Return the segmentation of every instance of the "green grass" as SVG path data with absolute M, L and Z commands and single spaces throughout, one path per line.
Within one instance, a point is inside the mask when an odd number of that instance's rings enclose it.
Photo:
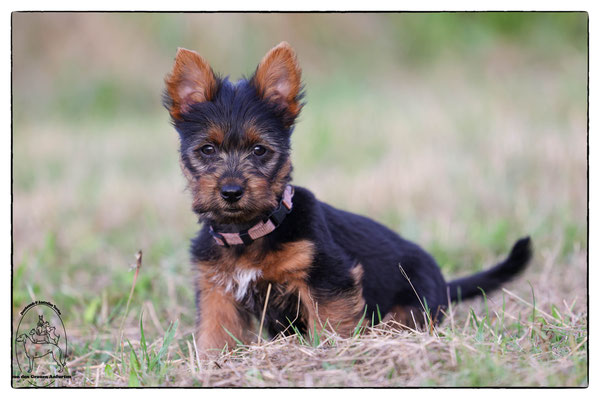
M 13 102 L 13 316 L 33 300 L 50 300 L 60 308 L 69 339 L 69 386 L 587 386 L 587 234 L 586 129 L 587 81 L 586 14 L 492 14 L 301 15 L 18 14 L 13 16 L 14 59 Z M 311 188 L 325 202 L 378 220 L 431 252 L 449 279 L 489 267 L 505 256 L 518 236 L 531 234 L 536 252 L 528 272 L 501 292 L 486 295 L 486 299 L 458 305 L 434 332 L 358 327 L 352 338 L 341 338 L 324 331 L 225 350 L 212 363 L 197 359 L 192 336 L 195 314 L 188 244 L 198 227 L 178 164 L 178 139 L 160 102 L 162 86 L 178 46 L 197 49 L 217 71 L 236 77 L 251 73 L 264 53 L 282 39 L 297 48 L 307 90 L 306 104 L 292 139 L 295 183 Z M 130 268 L 140 248 L 145 257 L 126 311 L 134 274 Z

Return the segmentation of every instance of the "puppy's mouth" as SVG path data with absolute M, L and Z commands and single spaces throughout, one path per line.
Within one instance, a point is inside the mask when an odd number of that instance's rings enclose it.
M 219 210 L 213 211 L 213 218 L 216 223 L 221 224 L 249 224 L 254 223 L 263 218 L 270 212 L 269 209 L 259 208 L 253 203 L 240 202 L 234 204 L 222 205 Z
M 244 202 L 237 203 L 224 205 L 223 204 L 217 212 L 220 216 L 223 221 L 224 222 L 229 220 L 238 222 L 252 219 L 256 217 L 256 210 L 250 207 Z
M 245 211 L 243 208 L 239 207 L 232 206 L 228 206 L 223 209 L 223 213 L 229 215 L 238 215 L 244 213 Z
M 239 208 L 229 207 L 220 210 L 220 212 L 212 214 L 212 222 L 221 228 L 218 228 L 225 231 L 228 229 L 227 225 L 233 225 L 233 231 L 237 231 L 248 228 L 259 218 L 255 212 L 250 213 L 247 209 Z

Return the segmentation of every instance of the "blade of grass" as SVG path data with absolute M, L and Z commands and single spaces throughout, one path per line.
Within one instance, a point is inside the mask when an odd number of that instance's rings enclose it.
M 244 343 L 242 342 L 231 333 L 228 329 L 223 326 L 222 327 L 228 335 L 234 339 L 234 340 L 238 345 L 243 347 L 244 345 Z
M 147 343 L 145 337 L 143 325 L 143 309 L 140 315 L 140 331 L 141 335 L 140 339 L 140 343 L 142 351 L 142 355 L 144 359 L 146 367 L 147 366 L 149 365 L 149 356 L 147 350 Z
M 126 339 L 130 347 L 130 363 L 129 386 L 132 387 L 137 387 L 141 386 L 140 378 L 141 370 L 141 364 L 137 355 L 132 345 L 128 339 Z
M 197 366 L 199 371 L 201 370 L 201 366 L 199 353 L 198 350 L 195 336 L 193 332 L 192 331 L 192 336 L 194 351 L 195 353 Z
M 365 309 L 362 316 L 354 330 L 354 332 L 352 336 L 355 338 L 356 337 L 361 333 L 362 329 L 362 324 L 366 316 L 367 310 L 367 306 L 365 306 Z
M 151 370 L 155 370 L 155 368 L 159 366 L 169 347 L 174 338 L 177 329 L 178 323 L 178 319 L 173 323 L 171 323 L 165 333 L 164 337 L 163 342 L 160 349 L 154 358 L 151 360 L 149 368 Z
M 299 330 L 293 323 L 293 321 L 290 321 L 289 318 L 287 318 L 289 325 L 292 329 L 298 338 L 299 341 L 301 345 L 305 345 L 306 344 L 303 336 Z
M 427 312 L 427 308 L 426 308 L 416 290 L 407 274 L 401 265 L 402 264 L 398 264 L 400 270 L 404 278 L 408 281 L 424 311 Z M 429 325 L 433 331 L 435 328 L 431 320 L 431 317 L 428 313 L 427 315 L 429 319 Z
M 131 288 L 126 306 L 125 312 L 123 316 L 119 330 L 120 333 L 118 345 L 122 354 L 123 351 L 123 328 L 129 309 L 129 308 L 134 291 L 136 285 L 137 279 L 140 269 L 142 265 L 142 250 L 139 250 L 136 255 L 136 263 L 131 267 L 135 267 L 135 272 Z
M 529 307 L 533 307 L 535 306 L 520 297 L 519 296 L 504 288 L 502 290 L 510 296 L 529 306 Z M 550 319 L 562 324 L 562 322 L 558 319 L 549 314 L 545 313 L 543 310 L 537 309 L 537 312 L 545 316 Z
M 267 292 L 262 314 L 261 319 L 258 337 L 258 345 L 260 345 L 262 336 L 262 332 L 263 328 L 264 320 L 268 304 L 272 285 L 269 283 L 267 290 Z

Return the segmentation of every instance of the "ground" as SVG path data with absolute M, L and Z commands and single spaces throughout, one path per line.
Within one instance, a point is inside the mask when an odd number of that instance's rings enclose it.
M 72 378 L 56 385 L 88 386 L 587 386 L 587 327 L 587 57 L 586 14 L 209 15 L 56 14 L 13 14 L 13 327 L 21 310 L 34 300 L 49 300 L 60 308 L 69 340 L 67 366 Z M 294 183 L 310 188 L 322 201 L 378 220 L 433 253 L 447 279 L 475 272 L 502 259 L 519 236 L 531 235 L 536 253 L 527 272 L 502 290 L 481 299 L 455 305 L 442 325 L 417 332 L 384 325 L 360 331 L 349 339 L 318 331 L 307 338 L 293 336 L 226 350 L 212 362 L 198 360 L 193 346 L 194 304 L 187 244 L 198 227 L 178 164 L 178 138 L 159 102 L 162 85 L 178 46 L 196 49 L 220 72 L 236 77 L 251 73 L 265 51 L 283 39 L 295 46 L 304 72 L 307 102 L 293 135 Z M 133 293 L 135 253 L 144 251 Z

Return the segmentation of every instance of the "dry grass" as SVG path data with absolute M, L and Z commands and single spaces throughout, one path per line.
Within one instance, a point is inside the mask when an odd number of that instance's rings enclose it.
M 317 332 L 307 337 L 294 335 L 223 350 L 220 356 L 207 360 L 198 358 L 192 332 L 178 332 L 159 370 L 150 371 L 146 362 L 135 363 L 130 356 L 132 349 L 139 361 L 145 359 L 144 353 L 156 354 L 164 343 L 160 337 L 146 347 L 137 339 L 125 344 L 125 357 L 118 352 L 95 350 L 73 360 L 67 366 L 75 372 L 70 386 L 128 386 L 267 387 L 410 387 L 434 386 L 440 387 L 490 387 L 581 386 L 587 384 L 587 317 L 585 296 L 562 297 L 561 292 L 585 293 L 584 280 L 573 280 L 561 283 L 556 279 L 547 279 L 541 284 L 523 291 L 524 280 L 518 285 L 521 295 L 505 288 L 491 297 L 453 305 L 445 314 L 445 321 L 439 326 L 415 330 L 392 322 L 366 328 L 350 338 L 343 338 L 329 331 Z M 584 276 L 586 269 L 585 252 L 574 252 L 570 267 L 573 275 Z M 540 254 L 537 258 L 546 269 L 527 276 L 531 278 L 544 274 L 556 260 L 555 254 Z M 142 308 L 145 325 L 161 326 L 150 303 Z M 140 330 L 130 323 L 126 337 L 138 337 Z M 91 360 L 97 355 L 109 355 L 108 361 L 99 363 Z
M 494 387 L 517 386 L 579 386 L 586 375 L 585 360 L 586 339 L 586 314 L 578 311 L 577 298 L 570 304 L 565 302 L 548 310 L 552 315 L 542 309 L 534 309 L 530 303 L 505 289 L 504 304 L 493 306 L 479 314 L 471 308 L 466 315 L 467 304 L 460 305 L 460 318 L 451 309 L 443 326 L 431 330 L 417 331 L 391 323 L 378 325 L 350 338 L 342 338 L 333 333 L 324 331 L 308 338 L 296 336 L 280 337 L 260 345 L 241 346 L 231 351 L 224 350 L 220 357 L 210 360 L 199 360 L 190 336 L 180 341 L 179 348 L 171 351 L 166 369 L 159 375 L 145 373 L 142 365 L 137 373 L 142 384 L 146 386 L 259 387 L 368 387 L 473 386 Z M 72 384 L 78 386 L 119 386 L 129 384 L 132 365 L 120 360 L 117 355 L 112 354 L 111 362 L 89 366 L 88 373 L 76 373 Z M 74 369 L 84 361 L 85 357 L 70 362 L 69 366 Z M 141 354 L 140 343 L 133 343 L 136 352 Z M 158 348 L 162 344 L 159 339 L 149 347 Z M 532 318 L 522 318 L 524 313 L 539 315 Z M 107 363 L 111 372 L 107 374 Z

